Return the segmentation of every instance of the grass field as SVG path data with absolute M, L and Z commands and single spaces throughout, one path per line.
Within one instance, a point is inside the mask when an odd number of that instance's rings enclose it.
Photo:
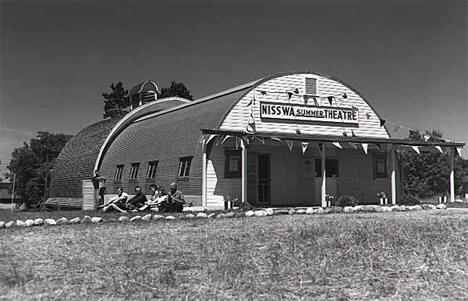
M 52 227 L 16 228 L 0 230 L 0 299 L 154 299 L 325 299 L 348 300 L 377 299 L 443 299 L 468 299 L 468 214 L 454 211 L 423 211 L 367 214 L 291 215 L 251 218 L 179 220 L 130 223 L 81 224 Z

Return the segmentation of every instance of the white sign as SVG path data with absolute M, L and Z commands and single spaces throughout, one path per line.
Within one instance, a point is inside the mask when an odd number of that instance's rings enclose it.
M 359 124 L 358 109 L 354 108 L 323 106 L 317 106 L 297 104 L 285 103 L 260 102 L 260 115 L 262 119 L 272 119 L 292 121 L 300 121 L 319 122 L 334 123 Z

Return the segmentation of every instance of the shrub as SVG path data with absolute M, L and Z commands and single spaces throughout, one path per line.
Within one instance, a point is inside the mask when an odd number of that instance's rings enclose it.
M 414 195 L 408 194 L 404 194 L 399 198 L 398 203 L 400 205 L 417 205 L 421 204 L 420 200 L 415 197 Z
M 344 195 L 346 196 L 340 196 L 337 201 L 336 201 L 334 205 L 340 207 L 350 206 L 354 206 L 358 203 L 354 196 L 348 196 Z

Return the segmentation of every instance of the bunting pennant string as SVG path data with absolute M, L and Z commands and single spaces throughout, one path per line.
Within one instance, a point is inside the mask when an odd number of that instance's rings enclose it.
M 287 145 L 290 151 L 292 151 L 293 146 L 294 142 L 291 140 L 286 140 Z
M 423 134 L 423 138 L 426 143 L 430 138 L 430 136 L 425 134 L 424 136 Z
M 348 142 L 349 145 L 353 148 L 357 150 L 357 144 L 352 142 Z
M 456 150 L 459 156 L 461 156 L 462 151 L 463 147 L 464 146 L 456 146 Z
M 310 142 L 301 142 L 301 146 L 302 152 L 303 155 L 306 151 L 308 147 L 309 143 Z
M 331 105 L 332 105 L 333 99 L 335 97 L 331 96 L 328 96 L 327 98 L 330 104 Z
M 332 142 L 332 144 L 338 148 L 343 149 L 343 148 L 339 142 Z
M 319 143 L 315 144 L 317 148 L 320 155 L 321 155 L 322 151 L 322 147 L 323 143 Z
M 420 154 L 419 146 L 411 146 L 411 147 L 416 153 Z
M 435 148 L 442 154 L 443 154 L 443 151 L 441 146 L 437 146 L 436 144 Z
M 354 134 L 354 130 L 351 130 L 351 133 L 352 137 L 356 137 L 355 132 Z
M 381 145 L 382 144 L 376 143 L 374 143 L 379 150 L 380 151 L 384 150 L 383 149 Z
M 361 143 L 361 145 L 366 155 L 367 153 L 368 155 L 368 144 L 366 143 Z
M 386 121 L 387 120 L 381 119 L 380 120 L 380 127 L 383 127 L 385 125 Z

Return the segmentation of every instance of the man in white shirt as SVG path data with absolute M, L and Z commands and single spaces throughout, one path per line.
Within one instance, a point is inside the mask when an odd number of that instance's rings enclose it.
M 103 212 L 114 209 L 122 213 L 127 213 L 126 209 L 126 203 L 128 198 L 128 194 L 124 192 L 122 187 L 118 187 L 117 190 L 118 195 L 111 199 L 108 204 L 106 204 L 103 208 Z

